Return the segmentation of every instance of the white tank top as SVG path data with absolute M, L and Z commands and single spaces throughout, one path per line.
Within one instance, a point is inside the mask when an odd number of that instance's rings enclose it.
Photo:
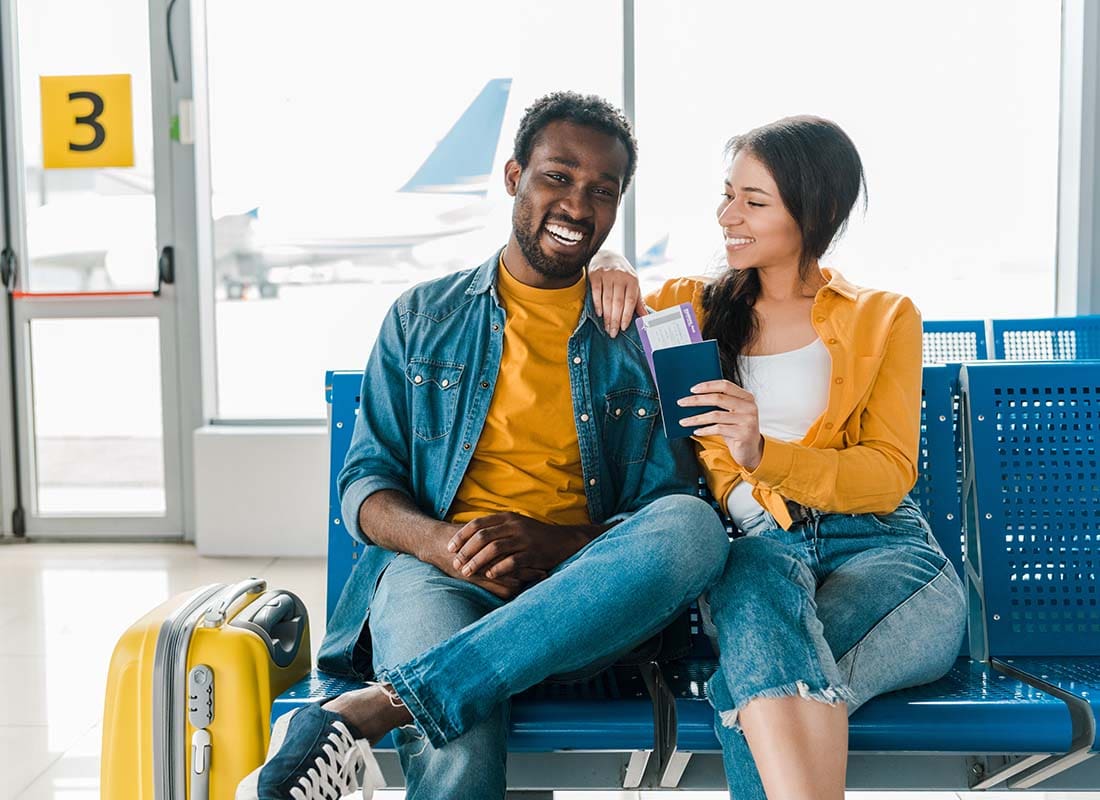
M 759 356 L 740 356 L 739 363 L 744 379 L 744 388 L 753 394 L 757 403 L 761 433 L 783 441 L 800 441 L 814 422 L 825 410 L 828 398 L 831 357 L 819 338 L 802 348 L 778 354 Z M 735 486 L 728 499 L 727 509 L 731 519 L 738 525 L 758 515 L 763 508 L 752 496 L 753 485 L 743 481 Z

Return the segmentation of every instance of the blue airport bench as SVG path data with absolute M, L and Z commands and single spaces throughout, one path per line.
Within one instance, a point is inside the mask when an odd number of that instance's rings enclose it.
M 938 682 L 876 697 L 850 717 L 848 787 L 852 789 L 986 789 L 1029 767 L 1071 751 L 1073 727 L 1066 700 L 966 656 L 965 649 L 950 672 Z M 960 492 L 962 475 L 961 444 L 957 422 L 958 366 L 934 365 L 923 370 L 920 479 L 913 491 L 944 550 L 962 577 L 964 564 Z M 693 654 L 664 668 L 670 704 L 662 721 L 668 743 L 662 748 L 663 760 L 658 762 L 659 786 L 698 789 L 721 785 L 720 747 L 714 732 L 714 712 L 705 696 L 705 682 L 717 666 L 715 656 L 696 619 Z M 981 618 L 972 621 L 971 636 L 981 636 Z
M 998 360 L 1021 361 L 1055 361 L 1100 359 L 1100 315 L 1085 315 L 1073 317 L 992 320 L 993 358 Z
M 635 788 L 641 784 L 651 755 L 659 746 L 656 733 L 653 684 L 658 679 L 656 665 L 643 663 L 635 667 L 617 666 L 587 681 L 541 684 L 513 699 L 509 735 L 509 786 L 518 789 L 575 788 Z M 329 372 L 326 377 L 326 397 L 329 403 L 330 461 L 329 536 L 326 619 L 331 619 L 339 595 L 364 547 L 346 532 L 334 483 L 349 447 L 360 398 L 362 372 Z M 363 686 L 357 682 L 316 671 L 281 695 L 273 704 L 272 721 L 296 707 Z M 375 749 L 389 785 L 402 786 L 403 781 L 392 738 L 388 736 Z M 547 763 L 539 754 L 570 751 L 572 764 L 567 769 Z
M 988 359 L 986 324 L 984 320 L 959 320 L 955 321 L 923 321 L 923 363 L 928 364 L 949 364 Z
M 697 609 L 692 609 L 693 648 L 688 656 L 659 669 L 617 669 L 584 684 L 542 685 L 514 699 L 509 745 L 509 775 L 510 797 L 547 797 L 547 788 L 724 788 L 724 779 L 713 729 L 713 713 L 701 691 L 714 665 L 713 651 L 699 629 Z M 985 789 L 1029 768 L 1057 763 L 1071 753 L 1079 731 L 1074 708 L 1059 687 L 1034 685 L 1000 667 L 961 657 L 949 674 L 936 683 L 875 698 L 852 717 L 850 730 L 849 789 Z M 912 492 L 927 514 L 946 553 L 961 571 L 965 556 L 961 524 L 962 440 L 960 435 L 958 366 L 925 366 L 922 409 L 921 478 Z M 331 616 L 337 598 L 363 547 L 346 533 L 334 484 L 351 439 L 362 380 L 360 372 L 333 372 L 327 376 L 330 419 L 331 463 L 327 616 Z M 361 685 L 316 671 L 274 701 L 272 720 L 299 706 Z M 389 737 L 376 748 L 385 774 L 392 787 L 404 784 Z M 986 636 L 979 620 L 970 638 Z M 1100 783 L 1091 771 L 1086 777 Z
M 967 453 L 967 466 L 964 493 L 972 612 L 985 618 L 984 635 L 972 638 L 972 651 L 1003 674 L 1023 680 L 1067 701 L 1074 722 L 1071 749 L 1064 755 L 1047 759 L 1009 782 L 1010 788 L 1032 788 L 1100 752 L 1100 596 L 1097 578 L 1100 571 L 1100 360 L 1066 362 L 990 363 L 966 365 L 961 373 Z

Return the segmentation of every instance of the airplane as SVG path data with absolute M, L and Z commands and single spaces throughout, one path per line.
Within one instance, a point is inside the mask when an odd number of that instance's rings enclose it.
M 394 192 L 362 197 L 353 186 L 344 198 L 320 198 L 309 204 L 294 196 L 230 208 L 231 201 L 214 196 L 213 242 L 215 274 L 228 299 L 240 299 L 257 293 L 262 297 L 277 297 L 280 285 L 363 279 L 362 267 L 402 265 L 421 266 L 414 250 L 420 245 L 484 228 L 490 212 L 489 183 L 512 83 L 510 77 L 490 79 L 410 178 Z M 47 176 L 66 189 L 28 211 L 28 242 L 36 284 L 48 290 L 51 283 L 73 289 L 73 273 L 80 291 L 123 289 L 148 283 L 155 252 L 155 210 L 151 175 L 143 178 L 132 170 L 100 170 L 58 175 L 52 170 L 43 177 L 43 200 Z
M 409 179 L 395 193 L 372 198 L 360 198 L 337 209 L 326 209 L 324 218 L 303 214 L 302 203 L 261 205 L 241 213 L 224 215 L 214 222 L 218 272 L 230 300 L 244 296 L 250 285 L 258 288 L 262 297 L 276 296 L 279 283 L 294 282 L 292 275 L 315 276 L 348 275 L 348 270 L 308 270 L 313 267 L 352 265 L 356 268 L 400 264 L 420 265 L 414 249 L 425 243 L 478 230 L 487 223 L 489 182 L 511 86 L 511 78 L 491 79 Z M 363 235 L 357 232 L 366 224 L 382 233 Z M 423 196 L 436 195 L 434 201 Z

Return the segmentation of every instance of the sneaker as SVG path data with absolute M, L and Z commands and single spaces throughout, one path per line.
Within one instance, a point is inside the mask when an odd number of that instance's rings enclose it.
M 335 800 L 361 788 L 363 800 L 370 800 L 374 789 L 385 785 L 384 778 L 367 742 L 338 714 L 324 709 L 317 703 L 296 710 L 279 718 L 273 728 L 266 762 L 239 785 L 235 800 Z

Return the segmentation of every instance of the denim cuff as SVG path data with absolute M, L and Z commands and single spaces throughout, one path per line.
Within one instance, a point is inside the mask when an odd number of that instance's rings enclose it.
M 410 661 L 386 671 L 378 680 L 391 685 L 412 716 L 417 727 L 435 748 L 441 747 L 460 736 L 483 719 L 484 712 L 495 703 L 508 698 L 511 694 L 504 691 L 498 675 L 480 655 L 465 647 L 460 654 L 448 650 L 444 642 Z M 453 669 L 456 660 L 461 662 L 461 670 Z M 441 681 L 440 675 L 448 676 Z
M 799 697 L 832 705 L 843 702 L 851 706 L 855 700 L 854 692 L 845 684 L 828 684 L 823 681 L 816 681 L 812 684 L 806 680 L 798 680 L 788 683 L 743 693 L 741 698 L 735 702 L 719 671 L 706 684 L 706 695 L 723 726 L 741 732 L 739 717 L 740 711 L 750 702 L 758 698 Z
M 353 538 L 366 544 L 373 544 L 359 525 L 359 510 L 363 502 L 371 495 L 379 491 L 390 489 L 409 495 L 408 487 L 401 482 L 385 476 L 368 476 L 356 480 L 344 490 L 341 500 L 341 513 L 343 517 L 345 527 Z
M 426 736 L 433 747 L 439 748 L 446 744 L 449 739 L 445 732 L 436 722 L 428 710 L 423 700 L 416 692 L 400 667 L 396 667 L 379 676 L 380 682 L 389 684 L 408 710 L 420 732 Z

